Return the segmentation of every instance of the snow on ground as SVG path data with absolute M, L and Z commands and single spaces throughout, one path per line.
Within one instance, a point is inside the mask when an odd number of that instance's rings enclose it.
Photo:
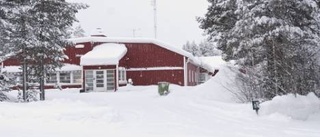
M 108 136 L 121 137 L 135 136 L 144 137 L 236 137 L 320 137 L 320 100 L 311 94 L 305 97 L 301 96 L 294 98 L 292 95 L 277 97 L 273 100 L 261 104 L 261 111 L 258 117 L 253 110 L 250 103 L 246 104 L 239 104 L 223 87 L 219 86 L 223 81 L 227 81 L 223 72 L 229 73 L 225 67 L 220 69 L 221 73 L 206 83 L 196 87 L 182 87 L 175 85 L 170 85 L 171 93 L 167 96 L 159 96 L 157 92 L 157 86 L 128 86 L 120 88 L 119 92 L 97 93 L 79 93 L 79 89 L 66 89 L 62 91 L 56 90 L 47 90 L 47 100 L 38 102 L 24 103 L 0 102 L 0 132 L 2 137 L 69 137 L 73 136 L 82 137 L 104 137 Z M 15 96 L 17 92 L 9 92 L 10 95 Z

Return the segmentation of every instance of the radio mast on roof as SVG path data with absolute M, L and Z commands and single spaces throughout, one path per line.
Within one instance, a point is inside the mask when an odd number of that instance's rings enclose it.
M 156 0 L 153 0 L 154 12 L 154 36 L 156 40 L 157 37 L 157 4 Z

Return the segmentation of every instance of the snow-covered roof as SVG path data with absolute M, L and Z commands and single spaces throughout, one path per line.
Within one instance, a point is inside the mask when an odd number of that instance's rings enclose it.
M 102 28 L 97 28 L 93 30 L 90 35 L 93 36 L 107 36 Z
M 57 68 L 56 71 L 73 71 L 82 70 L 81 66 L 72 64 L 64 64 L 61 68 Z M 15 73 L 22 72 L 21 66 L 6 66 L 0 71 L 10 73 Z
M 127 49 L 125 45 L 123 44 L 108 43 L 104 43 L 93 48 L 93 50 L 89 52 L 82 56 L 80 61 L 80 65 L 105 65 L 118 64 L 119 60 L 127 53 Z
M 70 41 L 76 44 L 76 43 L 95 42 L 115 43 L 151 43 L 179 54 L 189 58 L 194 61 L 194 63 L 198 64 L 199 65 L 201 64 L 192 54 L 182 49 L 177 48 L 171 45 L 155 39 L 145 38 L 140 38 L 122 37 L 123 38 L 117 37 L 80 37 L 82 38 L 77 38 L 69 39 L 69 41 Z
M 22 70 L 20 66 L 4 66 L 6 67 L 2 68 L 1 72 L 2 70 L 2 72 L 13 73 L 22 72 Z
M 17 53 L 12 52 L 10 53 L 0 57 L 0 63 L 12 57 L 13 55 L 14 57 Z
M 82 70 L 81 66 L 72 64 L 65 64 L 60 68 L 55 70 L 58 71 L 73 71 Z
M 211 56 L 207 57 L 199 57 L 199 58 L 201 61 L 202 67 L 210 71 L 215 71 L 213 70 L 220 69 L 222 65 L 226 63 L 222 58 L 221 56 Z

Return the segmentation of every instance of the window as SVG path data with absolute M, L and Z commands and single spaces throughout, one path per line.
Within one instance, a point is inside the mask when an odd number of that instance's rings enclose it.
M 114 90 L 115 88 L 115 81 L 114 83 L 115 78 L 114 74 L 114 70 L 107 70 L 107 90 Z
M 119 84 L 126 84 L 127 83 L 126 78 L 126 72 L 125 68 L 121 67 L 119 69 L 118 75 L 119 73 Z
M 85 85 L 86 83 L 85 87 L 87 91 L 92 91 L 93 89 L 93 83 L 94 79 L 93 72 L 92 70 L 89 70 L 85 71 Z
M 197 71 L 195 74 L 195 81 L 198 85 L 199 81 L 199 73 Z
M 71 72 L 60 72 L 60 76 L 59 74 L 60 78 L 60 83 L 71 83 L 71 77 L 70 76 Z
M 194 82 L 194 71 L 191 71 L 191 82 Z
M 79 71 L 75 71 L 71 72 L 73 73 L 73 83 L 82 83 L 81 71 L 80 70 Z
M 188 77 L 188 81 L 191 82 L 191 70 L 187 71 L 189 72 Z
M 8 72 L 6 76 L 10 79 L 14 81 L 14 84 L 22 84 L 23 82 L 23 78 L 22 73 L 18 72 L 9 72 L 9 74 Z
M 199 81 L 200 83 L 204 83 L 206 80 L 206 73 L 200 73 Z
M 47 73 L 47 78 L 46 83 L 57 83 L 57 74 L 55 73 L 49 73 L 48 75 Z

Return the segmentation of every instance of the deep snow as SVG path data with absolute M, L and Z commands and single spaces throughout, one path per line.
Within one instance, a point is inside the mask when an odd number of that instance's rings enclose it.
M 220 72 L 213 78 L 206 83 L 196 87 L 182 87 L 174 85 L 170 85 L 171 93 L 167 96 L 159 96 L 157 92 L 157 86 L 129 86 L 120 88 L 119 92 L 97 93 L 79 93 L 79 89 L 67 89 L 62 91 L 56 90 L 47 90 L 47 101 L 24 103 L 0 102 L 0 135 L 4 137 L 69 137 L 73 136 L 82 137 L 101 137 L 112 136 L 117 137 L 121 136 L 126 137 L 130 136 L 149 137 L 228 137 L 320 137 L 320 100 L 311 94 L 307 96 L 297 96 L 297 99 L 292 95 L 277 97 L 270 101 L 265 102 L 261 104 L 261 111 L 258 117 L 253 110 L 250 103 L 246 104 L 238 104 L 221 84 L 225 84 L 230 79 L 225 77 L 231 73 L 226 67 L 222 67 Z M 15 96 L 17 92 L 9 92 L 10 95 Z

